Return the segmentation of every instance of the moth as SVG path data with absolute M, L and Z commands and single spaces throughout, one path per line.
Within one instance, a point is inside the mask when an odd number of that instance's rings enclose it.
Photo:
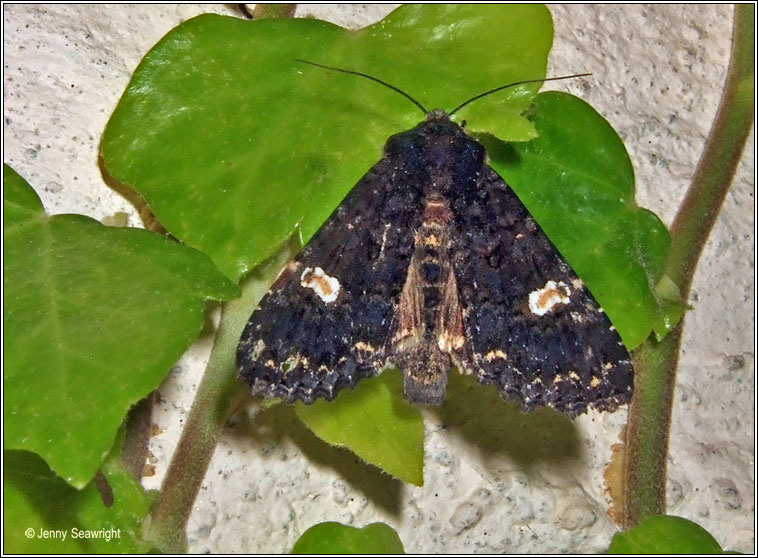
M 367 74 L 301 61 L 309 64 L 369 78 L 402 93 L 424 111 L 425 119 L 413 129 L 394 135 L 386 142 L 383 158 L 367 172 L 298 255 L 282 272 L 245 325 L 237 351 L 237 374 L 256 394 L 309 404 L 318 398 L 332 399 L 342 390 L 395 364 L 403 373 L 403 395 L 411 402 L 424 405 L 439 404 L 444 400 L 448 373 L 454 365 L 461 373 L 473 375 L 481 384 L 494 385 L 503 397 L 517 400 L 526 411 L 546 404 L 572 417 L 591 407 L 609 411 L 630 400 L 634 373 L 627 350 L 605 313 L 506 182 L 486 162 L 486 149 L 449 117 L 469 102 L 518 83 L 500 87 L 468 100 L 449 113 L 437 109 L 430 111 L 401 90 Z

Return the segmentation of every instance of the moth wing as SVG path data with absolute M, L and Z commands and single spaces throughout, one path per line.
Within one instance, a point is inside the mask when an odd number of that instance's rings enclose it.
M 298 399 L 310 403 L 317 397 L 332 399 L 341 388 L 353 386 L 358 379 L 376 374 L 385 366 L 388 341 L 398 301 L 413 251 L 413 236 L 406 231 L 418 228 L 421 221 L 421 193 L 410 185 L 397 186 L 394 181 L 403 179 L 386 157 L 372 168 L 353 189 L 299 254 L 283 271 L 255 310 L 245 327 L 237 351 L 238 377 L 250 384 L 252 391 L 291 402 Z
M 546 404 L 571 416 L 583 413 L 589 406 L 608 411 L 629 400 L 632 391 L 633 371 L 627 350 L 603 310 L 544 233 L 512 190 L 492 169 L 485 165 L 475 187 L 457 200 L 454 209 L 458 229 L 453 239 L 452 260 L 457 279 L 471 357 L 464 359 L 462 366 L 470 368 L 480 382 L 497 386 L 503 396 L 516 397 L 525 410 Z

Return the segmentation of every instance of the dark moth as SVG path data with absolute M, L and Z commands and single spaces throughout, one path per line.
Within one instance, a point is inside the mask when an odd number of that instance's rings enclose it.
M 395 364 L 404 374 L 404 395 L 411 403 L 440 404 L 444 399 L 448 371 L 455 365 L 461 373 L 473 375 L 479 382 L 496 386 L 503 397 L 515 398 L 527 410 L 546 404 L 573 417 L 590 407 L 609 411 L 630 400 L 634 372 L 626 348 L 604 312 L 505 181 L 486 164 L 486 150 L 443 112 L 435 109 L 414 129 L 392 136 L 386 143 L 383 158 L 362 178 L 297 257 L 283 271 L 250 318 L 241 337 L 237 353 L 238 376 L 256 393 L 309 404 L 320 397 L 332 400 L 340 390 Z

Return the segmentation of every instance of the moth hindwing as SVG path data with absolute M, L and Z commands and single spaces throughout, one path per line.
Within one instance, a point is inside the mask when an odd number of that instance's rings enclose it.
M 257 393 L 291 402 L 301 400 L 308 404 L 320 397 L 332 400 L 338 391 L 395 363 L 404 374 L 404 397 L 418 404 L 440 404 L 444 399 L 447 373 L 454 364 L 463 373 L 474 375 L 479 382 L 496 386 L 503 397 L 516 398 L 525 410 L 546 404 L 573 417 L 591 407 L 607 411 L 630 399 L 634 372 L 627 351 L 604 312 L 504 180 L 485 164 L 485 149 L 440 111 L 432 111 L 422 123 L 387 140 L 384 157 L 363 177 L 297 257 L 283 271 L 250 318 L 241 337 L 237 355 L 238 375 Z

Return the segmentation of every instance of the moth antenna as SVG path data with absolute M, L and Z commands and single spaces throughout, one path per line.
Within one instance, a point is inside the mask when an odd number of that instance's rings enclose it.
M 385 86 L 394 91 L 399 93 L 408 99 L 413 103 L 426 115 L 428 112 L 426 108 L 419 102 L 408 94 L 400 89 L 384 81 L 370 75 L 361 72 L 335 67 L 320 64 L 302 59 L 295 59 L 295 61 L 307 64 L 321 68 L 340 72 L 355 75 L 366 78 Z
M 535 83 L 543 83 L 549 81 L 568 79 L 593 75 L 590 73 L 583 73 L 581 74 L 577 74 L 566 76 L 529 80 L 519 81 L 497 87 L 475 96 L 467 100 L 459 105 L 447 114 L 450 116 L 470 103 L 481 98 L 504 89 L 520 85 Z

